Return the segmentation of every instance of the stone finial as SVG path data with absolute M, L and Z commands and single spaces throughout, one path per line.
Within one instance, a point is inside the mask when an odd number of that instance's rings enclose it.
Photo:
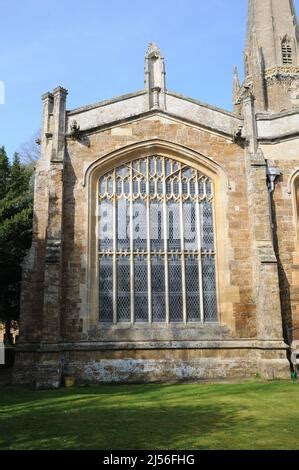
M 148 93 L 149 99 L 149 109 L 166 109 L 165 96 L 166 89 L 165 74 L 166 76 L 164 58 L 158 46 L 154 43 L 150 43 L 147 50 L 145 58 L 145 87 Z
M 48 101 L 53 101 L 54 97 L 53 98 L 53 93 L 47 92 L 43 94 L 41 98 L 44 103 Z
M 160 50 L 157 44 L 153 42 L 152 42 L 150 43 L 149 43 L 147 51 L 147 57 L 153 57 L 157 58 L 162 57 L 161 51 Z
M 239 80 L 238 69 L 236 65 L 234 69 L 233 84 L 233 97 L 234 103 L 237 99 L 240 91 L 240 82 Z
M 42 95 L 43 111 L 43 115 L 42 134 L 42 138 L 44 138 L 48 136 L 51 132 L 50 123 L 50 117 L 53 113 L 54 99 L 53 93 L 47 92 Z
M 238 69 L 236 65 L 234 69 L 233 82 L 233 97 L 232 95 L 233 101 L 233 107 L 235 113 L 240 114 L 240 104 L 239 100 L 240 90 L 240 84 L 239 80 Z
M 68 90 L 60 86 L 56 87 L 53 91 L 54 98 L 56 96 L 60 96 L 61 98 L 66 99 L 66 97 L 68 94 Z
M 65 88 L 59 86 L 54 89 L 52 93 L 54 98 L 53 110 L 52 127 L 52 151 L 51 162 L 61 162 L 64 160 L 65 148 L 66 117 L 66 99 L 68 92 Z

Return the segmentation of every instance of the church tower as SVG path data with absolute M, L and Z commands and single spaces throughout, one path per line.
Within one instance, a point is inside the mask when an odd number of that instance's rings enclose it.
M 244 57 L 245 79 L 243 86 L 240 91 L 239 98 L 246 89 L 251 91 L 255 99 L 255 108 L 257 112 L 264 112 L 277 113 L 283 111 L 289 111 L 299 106 L 299 62 L 298 39 L 298 29 L 293 0 L 249 0 L 248 13 L 247 39 Z M 239 103 L 237 98 L 235 105 Z

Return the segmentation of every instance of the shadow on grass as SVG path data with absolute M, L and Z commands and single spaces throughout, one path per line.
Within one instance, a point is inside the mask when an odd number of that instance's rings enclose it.
M 33 392 L 26 389 L 18 389 L 6 390 L 7 398 L 3 400 L 0 413 L 1 426 L 0 449 L 185 449 L 203 449 L 219 445 L 216 436 L 219 431 L 221 435 L 229 435 L 240 422 L 240 409 L 237 405 L 228 407 L 221 403 L 209 403 L 209 398 L 205 392 L 209 390 L 204 386 L 172 386 L 145 385 L 137 386 L 112 387 L 106 386 L 67 390 Z M 246 424 L 250 427 L 250 420 L 246 419 Z

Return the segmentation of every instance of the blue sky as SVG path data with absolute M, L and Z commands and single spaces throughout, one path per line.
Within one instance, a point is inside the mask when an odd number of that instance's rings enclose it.
M 157 42 L 164 54 L 166 60 L 167 84 L 168 89 L 231 110 L 232 78 L 235 63 L 243 73 L 242 55 L 245 43 L 247 0 L 111 0 L 24 0 L 20 1 L 0 0 L 1 13 L 0 18 L 1 41 L 0 46 L 0 81 L 4 81 L 6 89 L 6 103 L 0 106 L 0 145 L 4 144 L 10 156 L 41 127 L 41 95 L 60 85 L 70 90 L 67 105 L 68 109 L 110 98 L 143 88 L 143 76 L 144 56 L 149 41 Z M 299 0 L 295 1 L 299 12 Z

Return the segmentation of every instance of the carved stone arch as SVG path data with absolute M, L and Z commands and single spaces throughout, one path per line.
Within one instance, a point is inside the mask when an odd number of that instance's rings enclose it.
M 288 194 L 292 194 L 293 187 L 295 179 L 299 176 L 299 167 L 294 170 L 289 178 L 287 187 L 288 189 Z
M 152 139 L 128 145 L 110 153 L 104 155 L 98 158 L 88 165 L 84 171 L 83 180 L 83 186 L 87 185 L 91 177 L 96 169 L 101 168 L 101 173 L 113 166 L 114 162 L 120 163 L 125 160 L 127 161 L 146 156 L 161 152 L 171 158 L 188 159 L 191 165 L 193 161 L 196 164 L 200 163 L 205 168 L 215 174 L 221 174 L 226 181 L 227 188 L 230 189 L 230 182 L 227 174 L 223 167 L 206 155 L 202 153 L 181 145 L 168 141 L 160 139 Z
M 97 191 L 99 178 L 113 168 L 132 161 L 156 155 L 160 155 L 186 164 L 200 171 L 212 180 L 215 194 L 214 213 L 217 253 L 216 257 L 217 271 L 218 319 L 219 323 L 227 325 L 233 329 L 235 328 L 234 319 L 232 308 L 227 308 L 227 290 L 230 285 L 230 275 L 228 255 L 230 251 L 229 247 L 228 226 L 226 215 L 227 211 L 227 193 L 230 188 L 229 179 L 223 167 L 212 159 L 187 147 L 159 139 L 153 139 L 126 146 L 111 153 L 103 155 L 90 164 L 85 170 L 83 178 L 83 185 L 88 193 L 88 225 L 87 229 L 88 237 L 87 275 L 86 284 L 87 288 L 86 297 L 88 308 L 88 320 L 86 324 L 86 328 L 98 326 L 98 289 L 96 243 L 97 229 Z

